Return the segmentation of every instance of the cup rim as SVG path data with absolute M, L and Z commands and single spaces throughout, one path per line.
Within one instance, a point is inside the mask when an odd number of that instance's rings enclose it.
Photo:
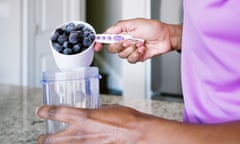
M 53 81 L 62 81 L 75 80 L 82 79 L 95 78 L 100 79 L 101 77 L 99 73 L 99 71 L 97 67 L 93 66 L 94 67 L 80 67 L 75 69 L 67 70 L 55 70 L 42 72 L 42 81 L 41 79 L 42 84 L 44 84 Z

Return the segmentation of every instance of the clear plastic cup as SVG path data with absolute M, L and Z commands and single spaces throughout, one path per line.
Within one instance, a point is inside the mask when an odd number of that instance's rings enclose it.
M 48 105 L 61 105 L 77 107 L 84 108 L 98 108 L 100 104 L 99 91 L 99 81 L 100 75 L 97 67 L 83 67 L 78 69 L 70 70 L 64 70 L 43 72 L 42 77 L 43 100 L 43 104 Z M 46 120 L 47 132 L 50 134 L 55 133 L 64 129 L 68 126 L 66 123 L 50 120 Z

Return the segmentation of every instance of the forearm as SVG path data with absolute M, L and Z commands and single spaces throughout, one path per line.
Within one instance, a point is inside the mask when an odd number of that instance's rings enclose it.
M 239 144 L 240 142 L 240 121 L 236 122 L 232 122 L 219 124 L 205 125 L 197 125 L 185 124 L 181 126 L 183 131 L 182 135 L 184 136 L 184 132 L 186 133 L 185 137 L 185 141 L 186 139 L 188 143 L 208 144 Z
M 182 24 L 176 25 L 169 24 L 168 26 L 169 26 L 170 35 L 171 41 L 171 48 L 174 50 L 180 51 L 181 50 L 182 40 Z
M 158 120 L 153 120 L 149 125 L 147 129 L 147 133 L 145 141 L 146 143 L 159 144 L 213 144 L 239 144 L 240 142 L 240 121 L 236 122 L 232 122 L 220 124 L 205 125 L 201 124 L 187 124 L 179 122 L 168 120 L 164 120 L 160 119 Z

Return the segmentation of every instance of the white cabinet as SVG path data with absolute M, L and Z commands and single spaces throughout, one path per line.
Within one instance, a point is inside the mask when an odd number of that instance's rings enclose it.
M 20 84 L 21 82 L 21 29 L 21 10 L 20 3 L 21 5 L 21 0 L 1 0 L 0 3 L 0 83 L 15 84 Z
M 43 71 L 56 69 L 57 67 L 54 60 L 48 43 L 50 38 L 51 33 L 55 28 L 55 27 L 64 22 L 72 20 L 85 20 L 85 0 L 35 0 L 31 1 L 27 0 L 24 0 L 23 4 L 24 14 L 23 12 L 24 21 L 23 36 L 24 34 L 23 45 L 24 43 L 23 55 L 25 58 L 22 64 L 24 68 L 23 71 L 23 84 L 26 85 L 36 86 L 40 86 L 41 76 Z

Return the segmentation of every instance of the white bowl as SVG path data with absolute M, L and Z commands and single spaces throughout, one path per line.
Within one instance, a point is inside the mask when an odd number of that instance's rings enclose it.
M 81 52 L 77 54 L 67 55 L 57 52 L 53 46 L 51 39 L 49 42 L 50 47 L 52 51 L 53 56 L 57 65 L 59 69 L 75 69 L 77 68 L 90 66 L 93 60 L 94 56 L 94 48 L 95 41 L 93 41 L 89 48 L 88 48 Z M 70 23 L 79 24 L 83 24 L 92 30 L 96 36 L 96 34 L 95 29 L 89 24 L 85 22 L 81 21 L 71 21 L 64 23 L 58 26 L 56 29 L 59 28 L 61 28 Z M 55 29 L 52 34 L 53 35 L 54 31 L 55 33 Z

